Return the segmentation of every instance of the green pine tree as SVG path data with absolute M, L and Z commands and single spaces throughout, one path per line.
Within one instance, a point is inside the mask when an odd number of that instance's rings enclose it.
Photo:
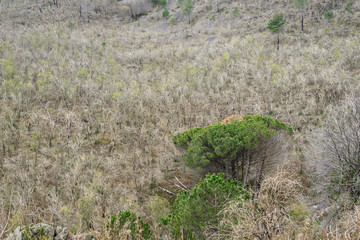
M 191 0 L 185 0 L 181 1 L 183 4 L 182 8 L 183 12 L 184 17 L 185 16 L 188 16 L 189 24 L 191 24 L 191 13 L 194 8 L 194 2 Z
M 283 14 L 276 14 L 269 22 L 267 28 L 273 33 L 277 33 L 277 50 L 279 50 L 280 41 L 279 36 L 279 31 L 281 28 L 286 22 L 287 21 L 283 18 Z
M 168 18 L 169 14 L 168 10 L 167 9 L 166 7 L 163 11 L 162 16 L 164 18 Z
M 249 174 L 252 162 L 252 158 L 260 142 L 264 141 L 272 135 L 277 134 L 277 131 L 283 129 L 291 131 L 286 125 L 274 119 L 267 117 L 246 115 L 241 121 L 234 119 L 229 123 L 216 123 L 203 128 L 194 128 L 174 136 L 173 140 L 174 144 L 187 150 L 182 157 L 186 165 L 196 169 L 201 172 L 225 172 L 227 178 L 232 178 L 241 179 L 245 186 L 249 178 Z M 260 173 L 257 179 L 261 179 Z

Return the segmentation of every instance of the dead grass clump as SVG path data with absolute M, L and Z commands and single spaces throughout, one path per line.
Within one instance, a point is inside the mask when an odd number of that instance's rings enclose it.
M 299 234 L 302 232 L 298 228 L 297 223 L 291 215 L 293 206 L 299 203 L 298 197 L 301 193 L 302 187 L 299 180 L 292 174 L 282 171 L 264 179 L 259 191 L 254 193 L 250 201 L 245 203 L 233 202 L 222 211 L 223 217 L 218 230 L 215 234 L 208 231 L 210 238 L 215 239 L 272 239 L 276 237 L 278 240 L 282 236 L 289 236 L 295 234 Z
M 360 210 L 359 206 L 355 206 L 353 210 L 343 213 L 343 217 L 340 220 L 338 226 L 335 227 L 329 234 L 333 237 L 337 239 L 343 239 L 347 240 L 354 239 L 360 239 Z
M 226 118 L 222 121 L 223 124 L 227 124 L 231 123 L 232 120 L 235 119 L 239 121 L 243 121 L 243 117 L 240 115 L 232 115 Z

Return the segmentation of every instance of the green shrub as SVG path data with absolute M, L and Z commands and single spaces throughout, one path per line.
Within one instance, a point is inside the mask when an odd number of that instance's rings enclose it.
M 251 158 L 257 148 L 259 143 L 267 139 L 272 135 L 276 135 L 278 130 L 287 130 L 292 134 L 292 129 L 288 127 L 283 123 L 269 117 L 255 116 L 247 115 L 241 120 L 232 119 L 231 123 L 216 123 L 203 128 L 194 128 L 174 136 L 173 139 L 174 144 L 187 150 L 182 157 L 186 165 L 193 168 L 197 168 L 201 172 L 225 172 L 227 178 L 239 178 L 240 169 L 242 169 L 241 175 L 243 179 L 251 161 Z M 246 180 L 242 183 L 246 184 Z
M 354 1 L 350 0 L 347 4 L 345 8 L 345 10 L 351 13 L 352 13 L 353 6 L 353 2 Z
M 236 6 L 233 11 L 233 15 L 236 19 L 237 18 L 240 16 L 239 10 Z
M 117 215 L 113 215 L 108 223 L 107 222 L 106 228 L 112 240 L 113 239 L 128 239 L 129 236 L 132 239 L 152 239 L 153 235 L 152 231 L 148 223 L 143 222 L 143 220 L 139 217 L 129 211 L 124 212 L 120 211 Z M 130 231 L 128 235 L 127 229 Z
M 287 21 L 283 18 L 283 14 L 277 14 L 270 20 L 267 27 L 272 33 L 279 33 L 279 31 L 281 28 L 286 22 Z M 279 50 L 280 43 L 280 39 L 279 34 L 277 34 L 277 50 Z
M 286 21 L 283 17 L 283 14 L 278 14 L 274 16 L 269 22 L 267 27 L 270 31 L 274 33 L 278 32 L 280 28 L 284 25 Z
M 172 236 L 174 239 L 178 239 L 182 236 L 186 239 L 203 238 L 202 230 L 206 227 L 211 226 L 217 226 L 222 217 L 219 213 L 226 205 L 227 202 L 233 200 L 238 200 L 241 202 L 249 199 L 249 195 L 242 185 L 235 180 L 226 179 L 224 173 L 218 173 L 220 174 L 207 175 L 205 179 L 200 181 L 194 188 L 189 191 L 183 191 L 178 195 L 172 208 L 172 214 L 162 221 L 164 223 L 170 226 Z
M 164 18 L 168 18 L 169 14 L 168 10 L 166 8 L 163 10 L 162 17 Z
M 334 18 L 334 16 L 330 10 L 331 9 L 327 9 L 326 11 L 325 9 L 324 16 L 325 18 L 329 20 L 332 20 L 330 19 Z

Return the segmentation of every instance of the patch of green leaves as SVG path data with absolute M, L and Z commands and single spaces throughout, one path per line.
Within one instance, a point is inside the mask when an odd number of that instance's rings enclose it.
M 110 235 L 112 239 L 123 239 L 124 236 L 121 236 L 120 233 L 124 230 L 130 230 L 131 239 L 150 239 L 154 236 L 153 235 L 152 231 L 148 223 L 145 222 L 139 217 L 129 211 L 123 211 L 125 212 L 120 211 L 117 215 L 112 215 L 109 222 L 107 223 L 106 228 Z
M 269 22 L 267 27 L 270 31 L 274 33 L 278 32 L 280 28 L 284 25 L 286 21 L 283 16 L 283 14 L 278 14 L 274 16 Z
M 221 220 L 223 216 L 219 213 L 224 207 L 228 201 L 237 200 L 241 202 L 245 201 L 249 199 L 249 194 L 242 185 L 235 180 L 226 179 L 223 173 L 218 173 L 220 174 L 207 175 L 205 179 L 200 181 L 194 188 L 189 191 L 183 191 L 178 195 L 172 208 L 172 214 L 165 219 L 162 220 L 163 224 L 169 225 L 174 239 L 180 239 L 183 234 L 184 239 L 197 239 L 202 238 L 202 230 L 208 226 L 217 226 Z
M 230 124 L 216 123 L 203 128 L 194 128 L 174 136 L 173 139 L 174 144 L 187 150 L 182 156 L 187 166 L 194 168 L 204 168 L 212 162 L 224 162 L 234 158 L 242 152 L 247 150 L 256 149 L 258 142 L 262 139 L 266 139 L 272 135 L 277 134 L 277 130 L 285 130 L 292 134 L 293 130 L 289 127 L 275 119 L 268 117 L 246 115 L 243 121 L 235 120 L 234 118 Z
M 325 10 L 324 15 L 325 18 L 329 20 L 332 20 L 330 19 L 334 18 L 334 16 L 330 9 L 326 9 L 328 10 Z

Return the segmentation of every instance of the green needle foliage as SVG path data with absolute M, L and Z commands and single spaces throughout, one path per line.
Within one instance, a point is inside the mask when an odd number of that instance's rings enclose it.
M 168 18 L 169 14 L 168 10 L 167 9 L 166 7 L 163 11 L 162 16 L 164 18 Z
M 283 14 L 278 14 L 274 16 L 269 22 L 267 27 L 270 31 L 274 33 L 278 32 L 280 28 L 284 25 L 286 21 L 283 17 Z
M 110 220 L 106 226 L 108 232 L 112 239 L 128 239 L 129 236 L 132 239 L 152 239 L 153 235 L 152 231 L 148 223 L 143 222 L 143 220 L 139 217 L 129 211 L 123 211 L 125 212 L 120 211 L 117 215 L 112 215 Z M 124 235 L 125 230 L 130 230 L 130 236 Z
M 190 15 L 192 11 L 194 8 L 194 2 L 191 0 L 179 0 L 179 3 L 182 4 L 183 15 L 186 16 L 188 16 L 189 20 L 189 24 L 191 24 L 191 19 Z
M 242 169 L 241 175 L 243 180 L 245 179 L 246 171 L 250 164 L 252 154 L 255 152 L 259 142 L 268 138 L 272 135 L 276 135 L 278 130 L 287 130 L 292 134 L 292 129 L 275 119 L 268 117 L 247 115 L 240 121 L 234 118 L 229 124 L 218 123 L 202 128 L 194 128 L 174 136 L 173 139 L 174 144 L 187 150 L 182 157 L 186 165 L 193 168 L 197 168 L 201 172 L 225 172 L 227 178 L 239 178 L 239 171 Z M 242 182 L 246 185 L 246 180 Z
M 286 20 L 283 18 L 283 14 L 276 14 L 269 22 L 267 28 L 273 33 L 278 33 L 281 27 L 285 24 Z M 277 36 L 277 50 L 279 50 L 280 41 L 279 37 L 279 33 Z
M 178 195 L 172 208 L 172 214 L 162 221 L 170 227 L 173 239 L 179 239 L 183 236 L 184 239 L 196 239 L 203 238 L 202 233 L 205 227 L 212 226 L 214 227 L 218 225 L 222 217 L 219 213 L 226 205 L 227 202 L 231 200 L 237 200 L 241 202 L 249 199 L 249 195 L 242 185 L 235 180 L 226 179 L 223 173 L 218 173 L 220 174 L 207 175 L 205 179 L 200 181 L 194 188 L 189 191 L 183 191 Z
M 347 4 L 345 8 L 345 10 L 351 13 L 353 13 L 353 2 L 354 1 L 350 0 Z

